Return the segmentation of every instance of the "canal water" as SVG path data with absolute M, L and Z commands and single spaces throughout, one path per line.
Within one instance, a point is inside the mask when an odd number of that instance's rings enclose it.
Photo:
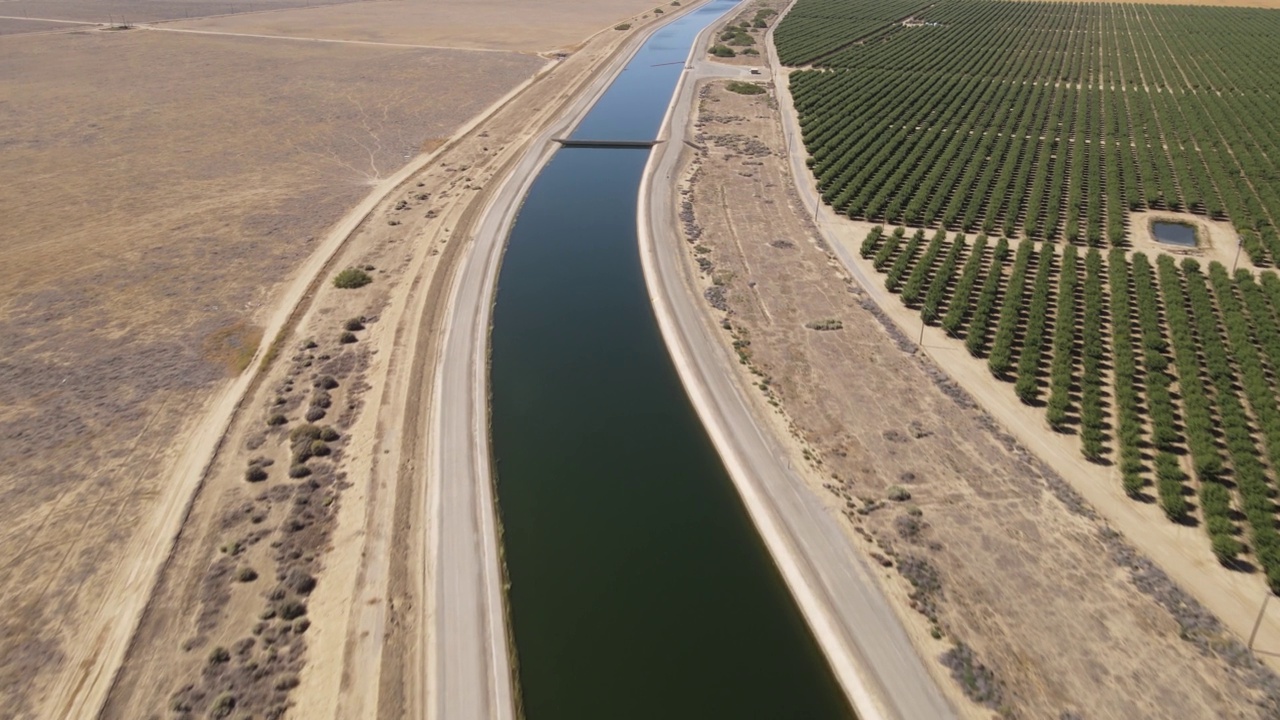
M 499 279 L 491 340 L 492 437 L 510 588 L 509 597 L 523 703 L 528 720 L 849 719 L 853 714 L 743 507 L 678 380 L 650 307 L 640 264 L 635 227 L 639 181 L 649 150 L 564 148 L 558 151 L 533 184 L 512 231 Z M 654 34 L 572 136 L 576 138 L 641 140 L 654 138 L 695 35 L 736 1 L 715 0 Z

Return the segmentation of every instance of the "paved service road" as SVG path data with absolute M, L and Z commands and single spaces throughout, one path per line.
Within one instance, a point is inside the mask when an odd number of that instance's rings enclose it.
M 736 364 L 716 332 L 689 273 L 675 206 L 674 178 L 682 141 L 688 135 L 697 81 L 712 76 L 741 76 L 746 69 L 720 66 L 697 59 L 686 72 L 664 127 L 672 139 L 655 147 L 641 186 L 638 216 L 644 274 L 662 331 L 683 382 L 752 517 L 849 698 L 863 720 L 952 718 L 955 714 L 916 653 L 897 617 L 881 594 L 858 551 L 835 517 L 790 466 L 785 449 L 757 420 L 737 378 Z

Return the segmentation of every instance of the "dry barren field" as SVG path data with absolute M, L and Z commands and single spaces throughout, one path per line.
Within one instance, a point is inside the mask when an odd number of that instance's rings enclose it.
M 0 217 L 0 243 L 7 252 L 0 279 L 0 495 L 8 517 L 0 536 L 0 698 L 0 717 L 36 717 L 50 678 L 59 673 L 74 643 L 89 642 L 81 623 L 97 609 L 103 585 L 120 566 L 123 547 L 149 516 L 165 473 L 210 397 L 244 367 L 259 345 L 264 309 L 329 227 L 381 180 L 535 73 L 545 62 L 526 55 L 291 42 L 135 30 L 116 32 L 71 31 L 0 39 Z M 45 15 L 84 17 L 72 3 L 45 3 Z
M 692 160 L 683 218 L 690 240 L 690 261 L 727 343 L 737 349 L 763 417 L 772 417 L 780 435 L 793 437 L 796 457 L 878 564 L 882 585 L 900 609 L 916 644 L 967 717 L 990 717 L 993 710 L 1030 718 L 1275 717 L 1280 710 L 1280 683 L 1244 650 L 1236 638 L 1107 526 L 1056 474 L 1022 448 L 930 361 L 923 359 L 845 274 L 821 240 L 792 188 L 772 95 L 740 96 L 716 87 L 703 93 L 695 143 L 706 148 Z
M 624 18 L 668 3 L 643 0 L 610 0 L 577 4 L 566 13 L 564 0 L 531 0 L 514 4 L 508 0 L 444 0 L 436 3 L 419 0 L 387 0 L 375 2 L 362 2 L 280 12 L 221 17 L 171 24 L 166 27 L 209 31 L 470 48 L 538 52 L 573 46 L 593 33 Z
M 95 23 L 133 24 L 239 13 L 256 12 L 332 4 L 341 0 L 0 0 L 0 16 L 49 19 Z

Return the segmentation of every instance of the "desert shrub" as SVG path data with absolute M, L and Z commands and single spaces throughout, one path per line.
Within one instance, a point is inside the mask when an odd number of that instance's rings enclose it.
M 309 422 L 314 422 L 325 417 L 326 413 L 323 408 L 312 406 L 307 411 L 304 417 Z
M 338 440 L 341 436 L 332 426 L 326 426 L 320 429 L 319 439 L 323 440 L 327 442 L 332 442 Z
M 311 469 L 304 464 L 296 464 L 290 467 L 289 474 L 290 478 L 298 479 L 306 477 L 311 474 Z
M 339 337 L 339 343 L 344 344 L 351 344 L 357 342 L 358 338 L 355 334 L 349 331 L 344 331 Z
M 229 650 L 222 646 L 218 646 L 212 649 L 208 657 L 208 662 L 212 665 L 225 663 L 230 661 L 231 657 Z
M 656 8 L 652 11 L 655 15 L 659 15 L 664 14 L 664 10 L 661 8 Z
M 307 607 L 305 603 L 299 600 L 290 600 L 281 604 L 277 610 L 278 616 L 285 620 L 294 620 L 307 614 Z
M 312 397 L 310 405 L 326 409 L 330 407 L 332 403 L 331 395 L 326 391 L 321 390 L 315 393 Z
M 330 375 L 323 375 L 316 379 L 314 385 L 319 388 L 328 390 L 329 389 L 333 389 L 339 386 L 338 381 Z
M 280 677 L 276 682 L 274 686 L 276 690 L 282 691 L 286 691 L 298 686 L 300 681 L 296 675 L 291 674 Z
M 245 474 L 245 480 L 248 482 L 253 483 L 265 481 L 268 477 L 267 471 L 259 465 L 253 465 L 246 469 Z
M 293 634 L 304 634 L 309 628 L 311 623 L 309 619 L 305 618 L 302 618 L 293 623 Z
M 275 413 L 269 416 L 266 421 L 267 425 L 272 426 L 279 426 L 284 424 L 287 422 L 287 418 L 283 414 Z
M 363 316 L 349 319 L 343 325 L 344 329 L 348 331 L 357 331 L 365 329 L 364 320 Z
M 320 427 L 308 423 L 297 426 L 291 431 L 289 436 L 291 441 L 297 441 L 303 438 L 310 440 L 321 438 L 323 431 Z
M 737 53 L 732 49 L 727 46 L 718 44 L 709 48 L 709 53 L 717 57 L 734 57 Z
M 356 268 L 347 268 L 336 275 L 333 280 L 334 286 L 341 289 L 353 289 L 362 287 L 372 282 L 372 278 L 366 271 Z
M 218 719 L 230 716 L 236 706 L 236 700 L 234 696 L 229 693 L 221 693 L 211 704 L 209 710 L 209 717 Z
M 900 502 L 908 500 L 911 498 L 911 493 L 906 489 L 900 486 L 890 486 L 887 497 L 891 500 Z
M 757 95 L 766 93 L 766 89 L 762 85 L 750 82 L 740 81 L 731 81 L 726 85 L 726 89 L 737 94 L 750 95 Z
M 293 444 L 292 451 L 292 462 L 294 466 L 300 465 L 304 463 L 313 456 L 311 450 L 312 442 L 305 439 L 300 439 Z
M 324 441 L 320 440 L 314 440 L 310 445 L 309 449 L 312 456 L 317 457 L 322 457 L 330 454 L 330 449 Z
M 297 568 L 290 570 L 284 583 L 300 595 L 309 595 L 316 586 L 316 579 L 309 573 Z
M 630 23 L 620 23 L 614 27 L 615 30 L 620 31 L 624 31 L 628 30 L 632 27 Z
M 828 331 L 841 330 L 843 327 L 842 321 L 838 319 L 823 319 L 821 320 L 811 321 L 805 324 L 806 329 L 821 331 Z
M 251 582 L 257 579 L 258 574 L 252 567 L 246 566 L 241 566 L 236 573 L 236 580 L 240 582 Z

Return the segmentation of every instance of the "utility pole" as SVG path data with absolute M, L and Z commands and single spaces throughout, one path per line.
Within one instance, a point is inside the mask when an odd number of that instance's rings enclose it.
M 1252 651 L 1254 642 L 1264 615 L 1265 610 L 1271 594 L 1270 592 L 1265 592 L 1263 601 L 1256 619 L 1247 644 L 1248 649 Z
M 1233 260 L 1232 273 L 1233 274 L 1235 273 L 1238 262 L 1239 257 L 1242 247 L 1242 237 L 1238 237 L 1238 242 L 1237 251 Z

